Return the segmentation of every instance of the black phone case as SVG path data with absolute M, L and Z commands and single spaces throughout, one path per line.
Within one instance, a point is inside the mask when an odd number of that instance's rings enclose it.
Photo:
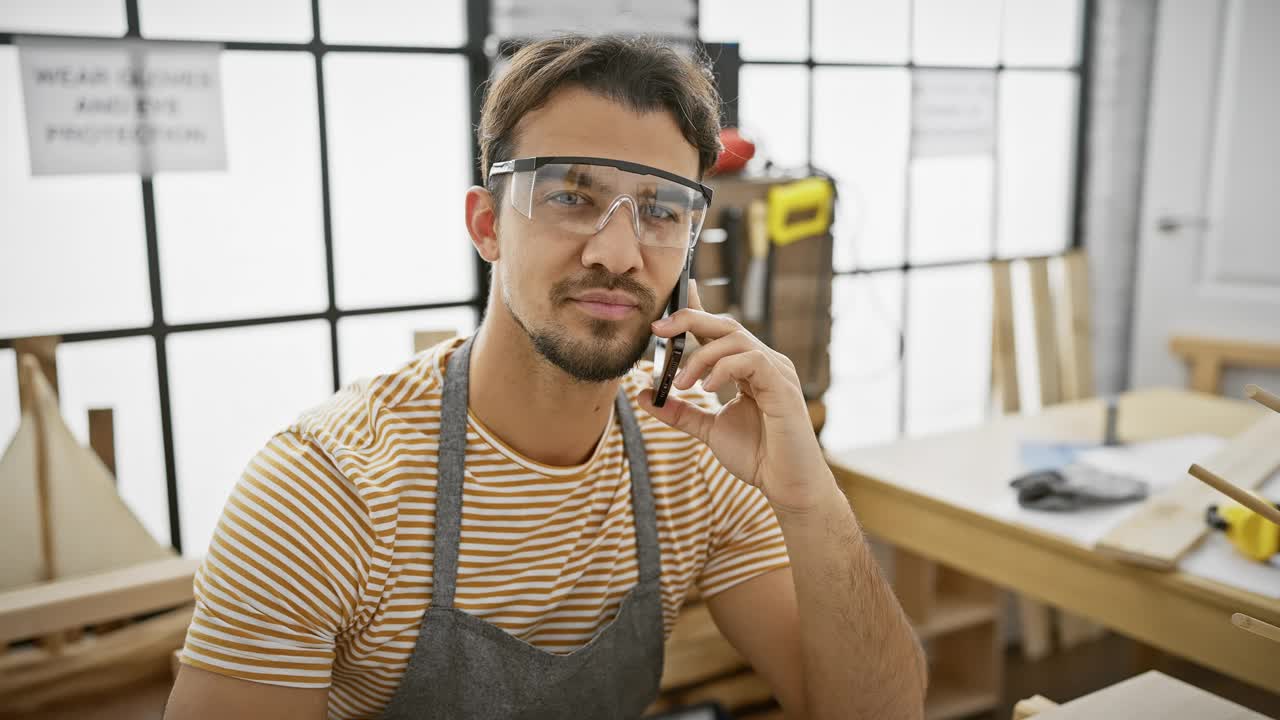
M 683 332 L 667 340 L 658 339 L 660 349 L 665 341 L 666 351 L 663 358 L 663 367 L 654 367 L 657 374 L 655 385 L 654 404 L 657 408 L 664 406 L 682 357 L 687 335 Z M 687 259 L 676 287 L 672 292 L 666 315 L 669 316 L 686 307 L 688 303 L 688 290 L 692 252 Z

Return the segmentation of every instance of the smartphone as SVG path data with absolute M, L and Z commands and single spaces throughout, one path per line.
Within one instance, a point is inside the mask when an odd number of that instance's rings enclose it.
M 657 337 L 654 365 L 654 406 L 663 408 L 684 352 L 686 338 L 683 332 L 671 338 Z M 671 315 L 687 306 L 692 252 L 689 254 L 676 287 L 673 291 L 664 317 Z

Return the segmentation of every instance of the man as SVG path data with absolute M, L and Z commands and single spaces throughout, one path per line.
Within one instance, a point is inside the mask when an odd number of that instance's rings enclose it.
M 196 583 L 198 601 L 167 718 L 354 718 L 637 717 L 656 695 L 664 641 L 690 588 L 699 589 L 721 631 L 768 681 L 789 718 L 920 718 L 926 671 L 920 648 L 822 457 L 792 365 L 730 319 L 703 313 L 693 286 L 689 308 L 658 322 L 693 247 L 710 194 L 699 181 L 718 153 L 718 99 L 706 69 L 659 43 L 634 39 L 567 37 L 536 43 L 519 52 L 486 96 L 479 134 L 487 185 L 467 191 L 464 218 L 473 243 L 494 274 L 486 318 L 474 337 L 437 345 L 395 372 L 346 389 L 272 439 L 250 464 L 229 500 Z M 649 364 L 637 365 L 653 334 L 667 339 L 684 331 L 698 338 L 663 408 L 654 408 Z M 732 383 L 739 395 L 719 408 L 707 392 Z

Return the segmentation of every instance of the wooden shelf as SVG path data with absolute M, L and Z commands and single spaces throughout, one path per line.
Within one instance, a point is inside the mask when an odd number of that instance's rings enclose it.
M 1001 610 L 999 603 L 984 595 L 960 595 L 956 596 L 938 596 L 927 620 L 921 623 L 915 624 L 915 630 L 922 641 L 935 637 L 996 620 Z
M 925 708 L 925 716 L 927 720 L 945 720 L 964 717 L 993 709 L 999 704 L 999 696 L 996 692 L 967 689 L 959 685 L 942 682 L 929 688 Z

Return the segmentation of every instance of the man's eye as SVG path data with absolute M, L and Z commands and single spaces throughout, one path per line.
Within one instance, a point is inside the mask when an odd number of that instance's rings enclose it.
M 587 203 L 587 199 L 577 193 L 567 192 L 557 192 L 548 196 L 547 201 L 556 204 L 568 207 L 583 205 Z
M 664 221 L 676 221 L 678 218 L 677 214 L 669 208 L 659 205 L 647 205 L 645 208 L 645 214 L 654 219 Z

